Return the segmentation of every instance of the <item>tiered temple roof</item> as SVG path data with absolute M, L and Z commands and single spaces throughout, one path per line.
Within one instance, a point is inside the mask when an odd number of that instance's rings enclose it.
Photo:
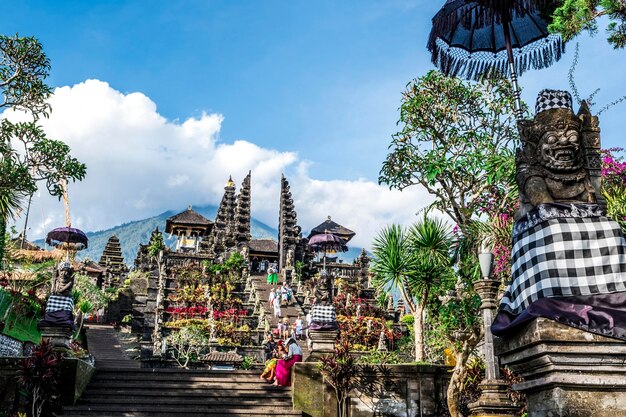
M 109 239 L 102 254 L 98 264 L 104 268 L 107 268 L 110 273 L 117 274 L 128 271 L 128 267 L 125 265 L 120 243 L 119 239 L 116 235 L 112 235 Z
M 224 189 L 225 191 L 219 206 L 213 228 L 208 240 L 208 250 L 211 255 L 217 258 L 224 254 L 226 249 L 234 246 L 234 222 L 236 203 L 235 184 L 230 176 Z
M 248 245 L 252 238 L 250 225 L 251 219 L 251 172 L 249 172 L 243 182 L 238 195 L 235 211 L 234 220 L 233 235 L 231 239 L 235 241 L 238 248 Z
M 279 210 L 278 248 L 279 254 L 279 268 L 282 269 L 287 265 L 287 255 L 288 251 L 293 251 L 294 257 L 296 252 L 296 247 L 299 240 L 300 229 L 297 223 L 297 216 L 292 196 L 290 190 L 289 184 L 284 175 L 281 178 L 281 188 Z
M 327 220 L 322 223 L 311 230 L 308 239 L 318 234 L 330 233 L 339 237 L 343 239 L 346 243 L 354 237 L 356 233 L 349 229 L 331 220 L 331 216 L 328 216 Z

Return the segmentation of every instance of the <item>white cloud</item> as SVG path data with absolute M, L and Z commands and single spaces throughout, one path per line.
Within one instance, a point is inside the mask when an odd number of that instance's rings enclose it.
M 399 192 L 362 179 L 351 181 L 323 181 L 315 179 L 314 164 L 301 160 L 295 152 L 268 149 L 245 140 L 236 140 L 231 143 L 220 141 L 219 134 L 224 118 L 221 114 L 205 114 L 181 122 L 167 120 L 157 112 L 157 105 L 142 93 L 123 94 L 102 81 L 89 80 L 71 87 L 57 88 L 50 100 L 53 110 L 50 118 L 42 121 L 48 136 L 66 141 L 77 158 L 87 164 L 87 177 L 83 182 L 69 185 L 73 224 L 86 230 L 100 230 L 128 221 L 148 217 L 170 209 L 184 208 L 188 205 L 218 204 L 222 196 L 224 185 L 230 174 L 238 185 L 248 171 L 252 171 L 252 212 L 254 217 L 276 227 L 281 173 L 285 172 L 291 184 L 300 224 L 306 232 L 331 215 L 333 219 L 358 233 L 353 242 L 357 246 L 368 246 L 380 227 L 392 222 L 409 223 L 415 219 L 415 213 L 432 199 L 423 190 L 416 188 Z M 33 197 L 29 238 L 40 237 L 50 226 L 63 224 L 64 213 L 62 204 L 42 193 L 42 197 Z

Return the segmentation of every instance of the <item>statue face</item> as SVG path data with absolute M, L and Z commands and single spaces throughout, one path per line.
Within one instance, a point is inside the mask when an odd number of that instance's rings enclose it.
M 538 153 L 541 164 L 553 171 L 572 171 L 580 169 L 583 163 L 579 132 L 576 129 L 569 128 L 549 130 L 542 135 L 539 142 Z

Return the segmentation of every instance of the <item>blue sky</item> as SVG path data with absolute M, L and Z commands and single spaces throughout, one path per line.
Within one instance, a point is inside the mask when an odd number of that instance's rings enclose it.
M 40 38 L 52 63 L 51 86 L 72 86 L 93 78 L 108 83 L 112 90 L 125 94 L 140 92 L 156 105 L 156 113 L 174 123 L 208 114 L 218 114 L 224 117 L 215 136 L 218 142 L 230 143 L 242 139 L 267 149 L 296 154 L 299 164 L 285 165 L 287 172 L 294 176 L 305 165 L 311 178 L 337 185 L 333 181 L 375 181 L 392 134 L 396 129 L 401 92 L 408 81 L 432 68 L 426 46 L 431 18 L 444 2 L 419 0 L 265 1 L 23 1 L 6 4 L 0 17 L 0 33 L 30 35 Z M 624 78 L 626 51 L 612 51 L 601 32 L 596 38 L 581 37 L 581 62 L 576 76 L 583 96 L 601 87 L 597 100 L 599 107 L 626 93 Z M 540 88 L 567 88 L 567 72 L 572 58 L 573 42 L 561 62 L 549 69 L 527 73 L 521 79 L 525 99 L 532 103 Z M 610 110 L 601 119 L 604 147 L 623 145 L 621 122 L 626 110 L 626 103 Z M 118 221 L 131 220 L 144 213 L 126 213 L 90 227 L 107 227 Z M 130 143 L 125 152 L 137 152 Z M 412 209 L 413 214 L 424 201 L 419 201 Z

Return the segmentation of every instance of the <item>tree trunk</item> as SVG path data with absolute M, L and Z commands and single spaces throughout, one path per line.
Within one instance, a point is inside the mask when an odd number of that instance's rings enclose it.
M 448 409 L 451 417 L 463 417 L 460 410 L 460 402 L 466 371 L 466 364 L 468 359 L 481 337 L 480 331 L 478 331 L 469 336 L 466 340 L 463 341 L 461 351 L 455 353 L 456 362 L 447 391 L 447 399 Z
M 414 315 L 414 325 L 415 347 L 415 360 L 418 362 L 423 362 L 425 358 L 424 325 L 424 312 L 429 290 L 427 286 L 422 292 L 419 305 L 417 305 Z
M 0 216 L 0 270 L 4 270 L 4 262 L 6 246 L 6 242 L 5 238 L 6 232 L 6 218 L 2 216 Z

